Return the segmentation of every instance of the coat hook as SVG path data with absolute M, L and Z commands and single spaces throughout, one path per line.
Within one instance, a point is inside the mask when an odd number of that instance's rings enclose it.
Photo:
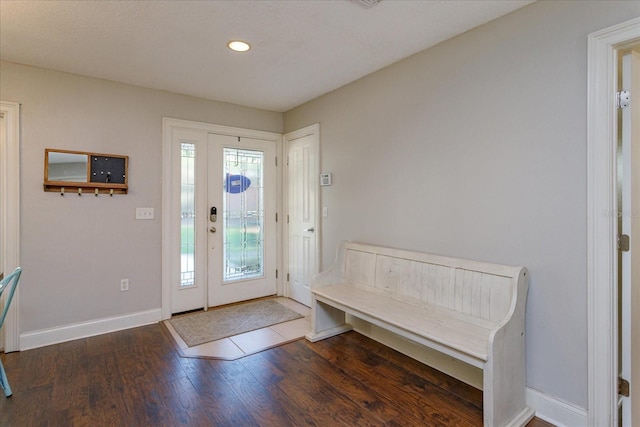
M 110 189 L 110 197 L 112 197 L 114 193 L 114 190 L 112 189 Z
M 65 188 L 63 187 L 61 187 L 61 190 L 60 195 L 63 196 L 64 196 Z
M 82 194 L 82 188 L 78 188 L 78 196 L 81 196 Z
M 94 192 L 95 196 L 97 197 L 99 193 L 99 191 L 97 187 Z

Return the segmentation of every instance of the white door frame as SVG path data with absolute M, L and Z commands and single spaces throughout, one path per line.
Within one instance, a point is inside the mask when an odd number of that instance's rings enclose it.
M 176 150 L 172 150 L 172 132 L 179 129 L 214 133 L 249 138 L 269 140 L 276 142 L 276 152 L 278 157 L 282 151 L 282 134 L 269 132 L 177 119 L 164 117 L 163 122 L 163 162 L 162 185 L 162 283 L 161 316 L 163 320 L 171 318 L 171 294 L 172 284 L 179 280 L 180 266 L 174 259 L 172 248 L 176 248 L 179 243 L 179 233 L 173 229 L 170 213 L 175 203 L 174 198 L 179 196 L 172 188 L 173 165 L 177 163 L 173 162 Z M 280 211 L 281 201 L 281 183 L 278 179 L 276 191 L 276 206 Z M 276 268 L 281 269 L 282 261 L 281 252 L 278 247 L 276 257 Z M 282 287 L 280 276 L 276 284 L 279 295 Z
M 617 51 L 640 40 L 640 17 L 588 35 L 588 92 L 587 143 L 588 191 L 587 269 L 588 327 L 588 426 L 617 425 L 617 378 L 618 374 L 617 349 L 618 324 L 617 289 L 617 185 L 617 114 L 615 102 L 618 74 Z
M 283 136 L 283 158 L 287 155 L 291 141 L 307 136 L 313 136 L 313 147 L 316 163 L 316 169 L 320 174 L 320 150 L 319 146 L 320 140 L 320 125 L 317 123 L 288 133 Z M 320 199 L 319 176 L 315 184 L 317 187 L 315 192 L 316 196 L 315 204 L 316 208 L 316 237 L 315 241 L 316 261 L 316 268 L 321 269 L 321 250 L 322 230 L 321 201 Z M 283 259 L 286 264 L 285 271 L 288 271 L 289 255 L 289 240 L 288 227 L 284 226 L 282 232 L 282 245 Z M 286 215 L 287 211 L 289 194 L 288 193 L 288 168 L 283 168 L 283 211 Z M 285 280 L 283 296 L 289 297 L 290 293 L 289 282 Z
M 0 205 L 2 210 L 0 214 L 2 231 L 2 247 L 3 261 L 0 267 L 5 275 L 9 273 L 20 265 L 20 158 L 19 154 L 20 138 L 20 103 L 0 101 L 0 118 L 3 122 L 5 131 L 3 136 L 4 144 L 0 144 L 0 193 L 2 198 Z M 20 287 L 18 287 L 4 322 L 4 352 L 20 350 L 19 331 L 19 303 Z

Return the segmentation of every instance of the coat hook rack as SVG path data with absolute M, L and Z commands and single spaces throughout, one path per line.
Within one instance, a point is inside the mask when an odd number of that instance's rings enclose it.
M 100 194 L 108 194 L 112 196 L 116 194 L 128 194 L 128 156 L 109 154 L 99 154 L 87 152 L 51 149 L 46 148 L 45 152 L 44 173 L 44 191 L 58 192 L 63 196 L 65 192 L 75 192 L 79 195 L 93 193 L 96 197 Z

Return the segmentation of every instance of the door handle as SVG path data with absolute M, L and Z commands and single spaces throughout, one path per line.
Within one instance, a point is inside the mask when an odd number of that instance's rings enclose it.
M 215 233 L 216 232 L 216 228 L 214 227 L 210 227 L 209 231 L 212 233 Z
M 304 230 L 307 232 L 313 232 L 311 233 L 315 232 L 315 228 L 313 227 L 309 228 Z

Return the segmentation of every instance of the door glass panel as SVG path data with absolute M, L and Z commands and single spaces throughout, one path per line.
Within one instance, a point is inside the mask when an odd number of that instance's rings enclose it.
M 181 241 L 180 245 L 181 249 L 181 275 L 180 288 L 195 286 L 195 143 L 181 143 Z
M 232 148 L 224 148 L 224 168 L 223 185 L 224 189 L 223 206 L 223 278 L 224 282 L 261 277 L 264 271 L 264 203 L 263 198 L 264 166 L 264 153 L 260 151 Z

